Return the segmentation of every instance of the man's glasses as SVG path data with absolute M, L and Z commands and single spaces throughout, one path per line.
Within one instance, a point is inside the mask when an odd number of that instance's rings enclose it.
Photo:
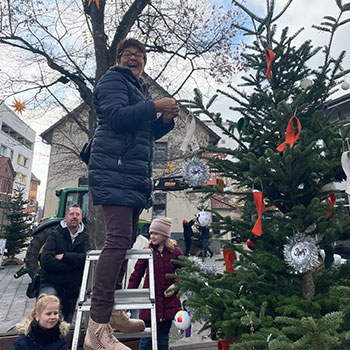
M 143 53 L 139 52 L 137 52 L 133 53 L 129 51 L 124 51 L 121 55 L 121 57 L 128 59 L 132 57 L 133 56 L 135 56 L 136 59 L 140 59 L 144 57 Z

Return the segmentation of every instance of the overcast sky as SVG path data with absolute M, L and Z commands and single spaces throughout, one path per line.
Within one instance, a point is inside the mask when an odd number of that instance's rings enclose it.
M 286 26 L 290 26 L 290 34 L 305 26 L 304 32 L 299 37 L 300 42 L 311 38 L 313 45 L 318 46 L 323 44 L 328 41 L 328 37 L 326 33 L 321 33 L 316 30 L 311 28 L 312 25 L 320 23 L 324 15 L 330 15 L 336 17 L 339 13 L 334 0 L 294 0 L 287 11 L 278 23 L 278 28 L 280 29 Z M 37 137 L 34 153 L 35 153 L 32 171 L 41 181 L 39 193 L 39 201 L 42 206 L 44 199 L 49 156 L 49 147 L 42 145 Z M 350 25 L 349 23 L 336 34 L 333 51 L 335 57 L 343 50 L 349 47 L 347 35 L 348 37 L 350 33 Z M 267 1 L 259 0 L 246 0 L 245 5 L 254 12 L 263 17 L 266 12 L 265 5 Z M 45 122 L 35 120 L 27 123 L 34 129 L 38 135 L 48 127 Z M 215 105 L 216 110 L 224 112 L 228 107 L 227 103 L 223 102 L 221 99 Z M 276 9 L 281 9 L 287 1 L 284 0 L 276 0 Z M 231 2 L 227 0 L 212 0 L 210 1 L 228 6 Z M 347 54 L 344 63 L 344 68 L 350 68 L 350 60 Z M 235 77 L 232 82 L 234 86 L 240 82 L 239 77 Z M 339 95 L 349 92 L 340 90 Z M 350 84 L 350 76 L 346 79 Z M 343 19 L 350 16 L 349 12 Z

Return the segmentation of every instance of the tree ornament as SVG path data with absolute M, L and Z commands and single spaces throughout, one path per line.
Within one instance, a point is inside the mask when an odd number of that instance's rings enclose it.
M 211 216 L 209 212 L 203 211 L 197 214 L 197 220 L 200 225 L 204 227 L 209 225 L 211 222 Z
M 168 162 L 166 166 L 165 172 L 168 173 L 172 172 L 174 169 L 173 164 Z
M 267 49 L 265 50 L 265 54 L 267 61 L 267 66 L 266 77 L 270 79 L 272 78 L 271 70 L 272 68 L 272 63 L 275 59 L 275 55 L 273 51 L 269 49 Z
M 262 229 L 261 221 L 262 215 L 265 209 L 265 205 L 263 197 L 263 193 L 259 191 L 253 191 L 254 201 L 256 205 L 258 216 L 258 218 L 252 230 L 253 233 L 258 236 L 261 236 L 263 232 Z
M 306 78 L 302 80 L 301 79 L 300 86 L 303 90 L 304 90 L 310 87 L 311 85 L 312 87 L 312 80 L 311 80 L 307 78 Z
M 220 350 L 229 350 L 229 342 L 226 340 L 220 340 L 217 345 L 217 349 Z
M 254 250 L 259 244 L 258 242 L 253 241 L 249 239 L 246 242 L 247 246 L 250 250 Z
M 174 317 L 173 322 L 176 327 L 181 330 L 185 330 L 190 327 L 191 324 L 191 320 L 190 316 L 187 311 L 183 310 L 181 310 L 177 312 Z
M 288 238 L 288 243 L 284 245 L 284 259 L 287 264 L 294 269 L 296 273 L 304 273 L 310 270 L 317 265 L 318 261 L 318 249 L 316 245 L 316 240 L 312 237 L 300 233 L 296 233 L 293 237 Z
M 289 147 L 292 148 L 299 137 L 301 132 L 301 124 L 299 120 L 296 116 L 293 116 L 289 121 L 286 130 L 286 138 L 284 142 L 277 147 L 278 152 L 282 152 L 284 149 L 287 143 L 291 146 Z M 298 132 L 299 133 L 295 134 L 295 129 L 293 124 L 293 120 L 296 120 L 297 124 Z
M 194 151 L 198 149 L 199 149 L 198 143 L 194 135 L 196 127 L 196 123 L 195 116 L 191 113 L 190 112 L 187 116 L 185 124 L 185 128 L 186 134 L 184 138 L 183 142 L 180 148 L 181 151 L 184 152 L 186 151 L 189 144 L 193 152 Z
M 224 244 L 223 251 L 223 255 L 225 263 L 225 270 L 227 271 L 234 272 L 233 264 L 235 260 L 235 252 L 231 247 L 231 249 L 225 245 Z
M 341 85 L 341 88 L 344 90 L 348 90 L 350 88 L 350 84 L 348 82 L 344 81 Z
M 196 157 L 193 157 L 193 158 L 185 162 L 183 167 L 182 174 L 185 181 L 186 182 L 190 185 L 194 187 L 199 187 L 205 184 L 209 179 L 209 168 L 207 164 L 202 160 Z
M 345 191 L 349 196 L 350 194 L 350 151 L 345 151 L 347 152 L 343 152 L 341 158 L 341 165 L 344 172 L 346 176 L 346 184 Z
M 14 103 L 10 106 L 14 108 L 15 112 L 19 112 L 18 113 L 22 114 L 22 113 L 26 108 L 25 104 L 26 103 L 18 101 L 15 97 L 14 102 Z

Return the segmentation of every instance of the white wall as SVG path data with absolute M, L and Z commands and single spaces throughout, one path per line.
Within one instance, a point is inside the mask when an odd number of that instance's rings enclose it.
M 16 115 L 8 106 L 1 104 L 0 107 L 0 148 L 2 144 L 6 149 L 1 156 L 6 156 L 11 158 L 13 167 L 17 175 L 16 176 L 14 186 L 14 191 L 19 187 L 24 187 L 24 198 L 28 200 L 33 158 L 33 152 L 35 137 L 35 132 Z M 26 146 L 18 140 L 3 130 L 6 124 L 9 127 L 13 130 L 20 136 L 26 139 L 28 146 Z M 18 164 L 18 158 L 21 154 L 26 159 L 26 163 L 23 165 Z M 19 173 L 26 177 L 26 183 L 25 185 L 20 181 L 20 177 Z

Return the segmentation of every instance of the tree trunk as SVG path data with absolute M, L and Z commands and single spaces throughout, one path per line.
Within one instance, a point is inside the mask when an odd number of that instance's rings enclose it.
M 87 230 L 89 238 L 91 249 L 102 249 L 105 241 L 106 233 L 105 224 L 102 210 L 102 206 L 95 206 L 94 207 L 90 191 L 89 193 L 89 210 Z
M 310 271 L 305 272 L 307 273 L 302 274 L 302 289 L 303 297 L 308 300 L 310 300 L 314 297 L 315 293 L 315 287 L 313 279 L 312 272 Z

